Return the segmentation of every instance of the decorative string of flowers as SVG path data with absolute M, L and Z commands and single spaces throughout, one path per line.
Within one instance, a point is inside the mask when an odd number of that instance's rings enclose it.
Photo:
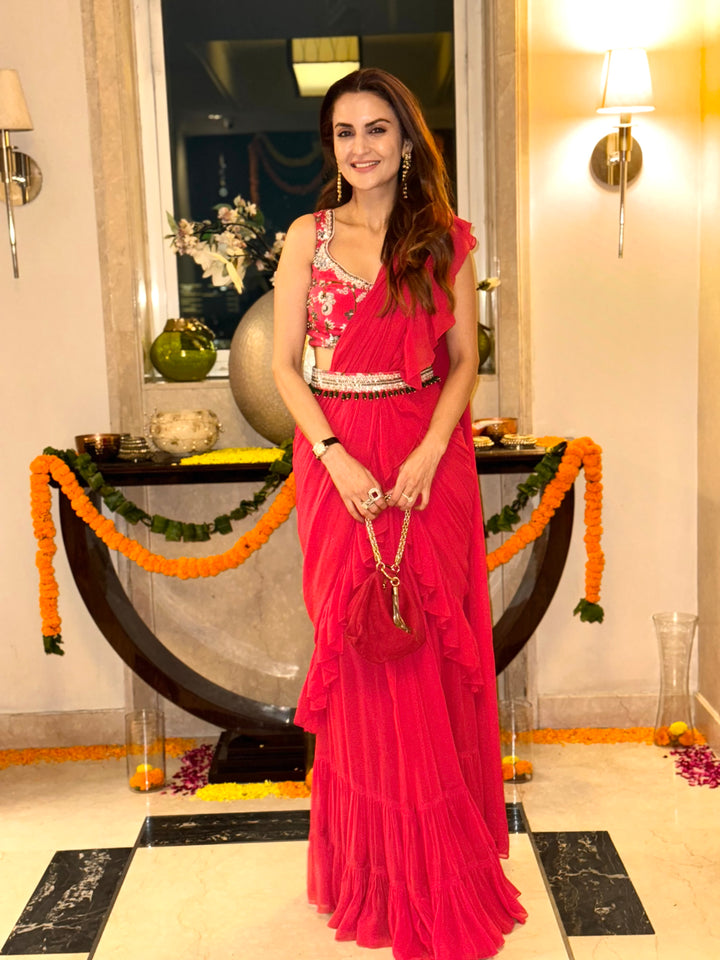
M 520 512 L 526 505 L 531 497 L 541 492 L 544 487 L 555 478 L 567 445 L 566 441 L 561 441 L 552 446 L 545 454 L 540 462 L 524 481 L 517 486 L 517 495 L 511 504 L 504 505 L 500 512 L 490 517 L 485 524 L 485 535 L 496 534 L 503 532 L 511 532 L 520 521 Z
M 40 605 L 45 653 L 63 654 L 57 601 L 59 594 L 52 561 L 56 548 L 54 541 L 55 531 L 51 515 L 50 476 L 60 487 L 61 491 L 69 500 L 74 511 L 110 549 L 117 551 L 148 571 L 183 579 L 214 576 L 223 571 L 236 568 L 265 543 L 276 529 L 287 520 L 295 504 L 295 482 L 293 473 L 288 476 L 271 505 L 252 530 L 240 537 L 229 550 L 212 556 L 168 558 L 150 551 L 134 540 L 121 534 L 110 519 L 102 515 L 83 491 L 69 465 L 56 456 L 43 454 L 32 461 L 31 468 L 31 504 L 34 529 L 38 546 L 36 561 L 40 576 Z
M 47 446 L 44 450 L 44 455 L 55 456 L 64 461 L 73 472 L 82 479 L 89 488 L 100 495 L 107 508 L 132 524 L 142 523 L 154 533 L 162 534 L 168 542 L 206 542 L 215 534 L 226 535 L 232 533 L 232 523 L 243 519 L 263 506 L 268 497 L 292 471 L 292 442 L 288 441 L 276 450 L 270 449 L 252 448 L 248 451 L 229 450 L 225 459 L 220 459 L 221 451 L 210 451 L 217 456 L 208 459 L 208 453 L 186 458 L 180 462 L 184 464 L 231 462 L 269 462 L 269 471 L 262 487 L 249 499 L 241 500 L 239 506 L 226 514 L 221 514 L 212 521 L 202 523 L 173 520 L 158 514 L 149 514 L 106 481 L 97 465 L 87 453 L 79 455 L 70 449 L 62 451 Z M 243 457 L 242 453 L 249 453 L 251 457 Z
M 217 216 L 215 220 L 191 221 L 183 218 L 176 222 L 172 214 L 167 216 L 172 233 L 168 238 L 174 251 L 179 255 L 189 255 L 203 270 L 203 277 L 211 280 L 214 286 L 223 287 L 232 283 L 239 293 L 243 293 L 245 273 L 252 265 L 259 273 L 268 275 L 271 283 L 285 239 L 285 233 L 276 233 L 273 242 L 267 239 L 263 216 L 256 204 L 247 201 L 239 195 L 234 198 L 232 208 L 224 204 L 216 206 Z
M 532 512 L 530 520 L 524 524 L 506 541 L 487 555 L 488 571 L 505 563 L 541 535 L 583 467 L 585 476 L 585 519 L 586 531 L 584 538 L 587 559 L 585 566 L 585 594 L 573 611 L 583 622 L 602 622 L 605 613 L 599 603 L 602 574 L 605 562 L 601 541 L 603 529 L 601 525 L 602 505 L 602 476 L 601 447 L 587 436 L 567 442 L 553 478 L 545 483 L 539 506 Z M 557 445 L 565 442 L 558 438 L 538 438 L 539 445 L 548 445 L 551 455 Z M 499 516 L 508 519 L 505 507 Z
M 149 550 L 135 540 L 120 533 L 111 519 L 101 513 L 80 486 L 75 468 L 92 490 L 100 493 L 109 507 L 131 522 L 145 521 L 152 532 L 164 533 L 167 539 L 208 540 L 198 524 L 186 524 L 146 513 L 105 482 L 96 465 L 68 451 L 62 456 L 49 449 L 31 463 L 31 505 L 33 528 L 37 543 L 36 564 L 39 574 L 39 597 L 45 653 L 63 655 L 58 608 L 59 593 L 53 565 L 56 531 L 52 520 L 50 484 L 51 477 L 69 500 L 74 511 L 110 549 L 117 551 L 149 572 L 186 579 L 212 576 L 237 567 L 264 544 L 278 527 L 287 520 L 295 504 L 295 480 L 290 472 L 271 505 L 252 530 L 242 536 L 225 552 L 206 557 L 167 558 Z M 602 496 L 601 448 L 588 437 L 568 442 L 556 466 L 558 450 L 552 449 L 525 484 L 519 486 L 519 496 L 510 509 L 544 485 L 540 503 L 528 522 L 486 557 L 489 571 L 505 563 L 540 536 L 583 466 L 586 480 L 585 503 L 586 544 L 585 595 L 574 610 L 584 622 L 601 622 L 604 615 L 599 599 L 604 557 L 600 544 Z M 283 473 L 291 469 L 289 455 L 271 465 L 282 472 L 271 480 L 278 487 Z M 214 520 L 215 532 L 230 532 L 222 528 L 230 513 Z M 505 507 L 500 516 L 505 530 L 510 517 Z M 168 529 L 171 523 L 180 527 L 181 537 Z M 256 508 L 254 500 L 241 502 L 241 509 L 248 503 Z M 556 446 L 565 442 L 553 437 Z M 115 502 L 114 492 L 123 502 Z M 550 438 L 542 438 L 551 447 Z

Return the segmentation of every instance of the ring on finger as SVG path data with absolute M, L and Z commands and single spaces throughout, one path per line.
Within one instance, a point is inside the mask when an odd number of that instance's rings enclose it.
M 368 501 L 371 503 L 382 498 L 382 493 L 377 487 L 373 486 L 368 491 Z
M 372 507 L 375 502 L 375 498 L 368 498 L 367 500 L 363 501 L 361 505 L 364 509 L 368 510 L 371 506 Z
M 403 492 L 401 495 L 404 498 L 409 502 L 407 503 L 412 503 L 415 498 L 414 496 L 410 496 Z

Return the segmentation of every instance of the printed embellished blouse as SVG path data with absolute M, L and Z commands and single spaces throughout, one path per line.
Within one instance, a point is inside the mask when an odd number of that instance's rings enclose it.
M 357 306 L 366 296 L 373 284 L 348 272 L 332 258 L 328 248 L 334 234 L 335 225 L 334 210 L 328 209 L 315 212 L 316 234 L 316 246 L 311 268 L 311 282 L 307 299 L 307 329 L 309 336 L 309 345 L 313 347 L 335 347 L 347 323 L 355 313 Z

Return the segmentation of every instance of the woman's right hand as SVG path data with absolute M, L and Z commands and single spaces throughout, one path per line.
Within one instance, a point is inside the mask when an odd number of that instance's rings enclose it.
M 326 451 L 322 458 L 322 463 L 327 470 L 347 510 L 354 519 L 360 522 L 377 517 L 388 505 L 381 487 L 370 471 L 348 453 L 341 444 L 333 444 Z M 380 491 L 381 496 L 370 505 L 363 506 L 370 498 L 370 492 L 373 488 Z

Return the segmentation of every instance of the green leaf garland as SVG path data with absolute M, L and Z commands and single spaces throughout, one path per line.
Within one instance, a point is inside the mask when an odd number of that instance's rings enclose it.
M 125 497 L 121 491 L 107 483 L 97 465 L 88 454 L 78 454 L 72 449 L 62 451 L 47 446 L 42 453 L 57 456 L 65 462 L 80 482 L 99 494 L 108 509 L 124 518 L 128 523 L 135 524 L 141 522 L 149 528 L 152 533 L 163 535 L 168 542 L 200 542 L 209 540 L 215 534 L 226 535 L 232 533 L 232 524 L 259 510 L 270 495 L 292 471 L 292 440 L 280 445 L 284 450 L 283 457 L 272 462 L 262 487 L 253 494 L 252 498 L 241 500 L 238 506 L 227 514 L 221 514 L 211 522 L 196 523 L 170 519 L 158 514 L 151 515 Z
M 562 442 L 546 451 L 545 455 L 523 483 L 518 484 L 516 497 L 511 504 L 503 506 L 501 511 L 488 519 L 485 524 L 485 535 L 497 534 L 503 532 L 511 532 L 514 526 L 520 522 L 520 511 L 524 508 L 531 497 L 542 492 L 545 486 L 555 477 L 565 451 L 567 444 Z

